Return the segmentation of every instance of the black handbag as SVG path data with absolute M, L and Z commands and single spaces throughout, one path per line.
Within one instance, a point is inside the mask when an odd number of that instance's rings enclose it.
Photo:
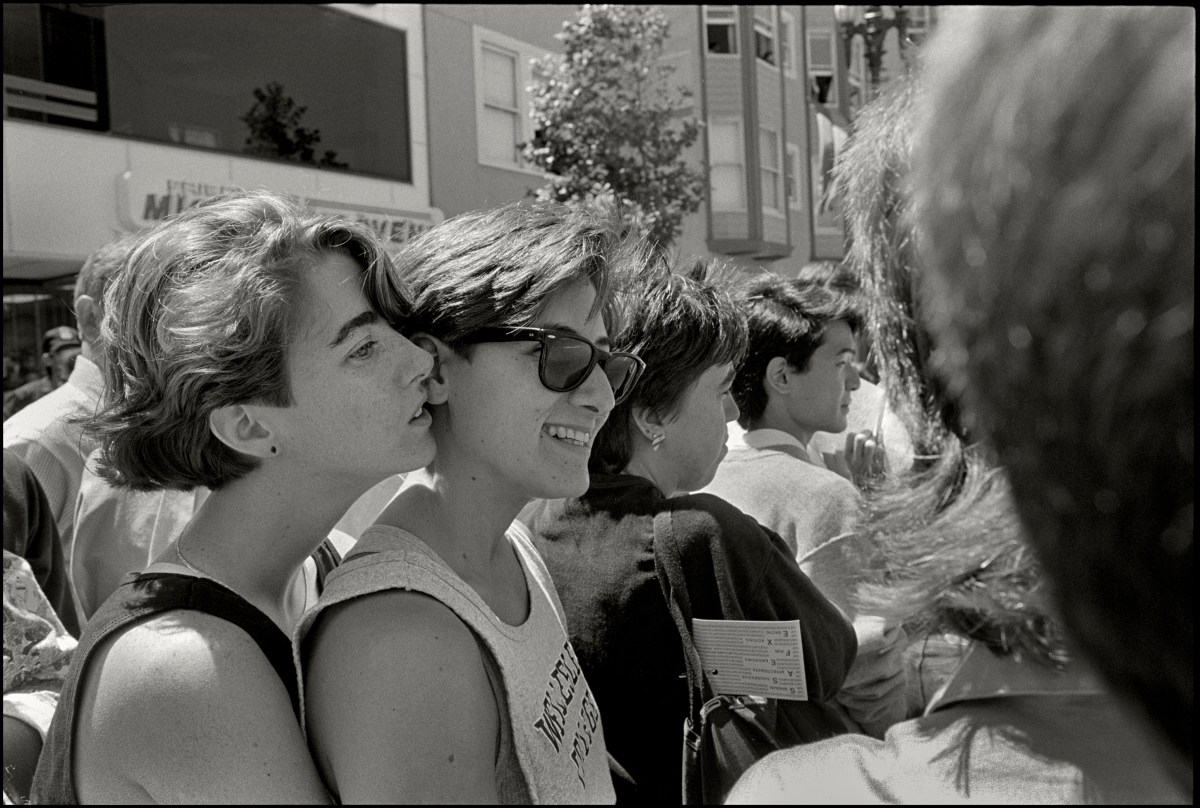
M 777 699 L 716 694 L 702 664 L 690 630 L 692 616 L 687 583 L 679 556 L 673 542 L 663 539 L 669 536 L 669 512 L 657 515 L 655 519 L 654 554 L 656 572 L 664 598 L 680 635 L 689 686 L 689 710 L 683 726 L 683 769 L 682 796 L 684 805 L 722 804 L 739 777 L 754 763 L 771 752 L 811 740 L 803 737 Z

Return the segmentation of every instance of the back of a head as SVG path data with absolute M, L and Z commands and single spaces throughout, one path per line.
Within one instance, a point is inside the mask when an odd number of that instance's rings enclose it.
M 916 219 L 930 276 L 927 297 L 941 363 L 963 397 L 974 428 L 990 437 L 1009 475 L 1021 521 L 1055 583 L 1058 603 L 1069 630 L 1115 688 L 1141 705 L 1178 751 L 1192 758 L 1192 607 L 1195 150 L 1195 10 L 1183 8 L 1027 8 L 995 9 L 963 17 L 929 43 L 929 83 L 913 166 Z
M 589 467 L 593 473 L 616 473 L 625 468 L 633 454 L 633 409 L 640 408 L 667 418 L 676 413 L 685 394 L 707 368 L 727 363 L 739 365 L 746 351 L 746 327 L 731 295 L 742 279 L 736 268 L 715 260 L 697 260 L 676 272 L 659 261 L 646 268 L 639 282 L 630 285 L 621 296 L 623 329 L 612 338 L 612 349 L 636 353 L 647 365 L 630 397 L 616 406 L 595 438 Z
M 261 191 L 227 194 L 199 204 L 163 221 L 137 241 L 124 268 L 113 276 L 105 292 L 101 339 L 106 357 L 106 394 L 102 409 L 85 427 L 101 446 L 100 474 L 115 484 L 139 490 L 205 487 L 214 490 L 256 468 L 257 461 L 226 446 L 210 431 L 209 414 L 221 407 L 244 403 L 287 406 L 292 402 L 287 362 L 308 273 L 325 254 L 342 252 L 364 270 L 363 289 L 369 303 L 388 322 L 400 325 L 408 313 L 408 301 L 377 235 L 368 227 L 342 218 L 318 215 L 288 197 Z
M 857 275 L 846 263 L 827 260 L 808 262 L 801 267 L 796 277 L 797 282 L 803 284 L 824 286 L 843 293 L 852 294 L 860 292 L 862 287 Z
M 612 207 L 590 206 L 569 207 L 552 203 L 522 202 L 462 214 L 442 223 L 405 245 L 397 261 L 397 269 L 414 295 L 413 330 L 431 333 L 456 350 L 462 349 L 469 334 L 482 327 L 528 325 L 555 293 L 578 281 L 589 281 L 596 289 L 596 308 L 611 331 L 614 293 L 638 273 L 648 260 L 648 248 Z
M 74 295 L 75 301 L 85 295 L 100 304 L 107 286 L 114 273 L 120 268 L 130 252 L 140 239 L 140 233 L 120 238 L 105 244 L 91 253 L 81 268 L 76 280 Z
M 739 409 L 739 424 L 745 428 L 762 417 L 767 405 L 767 394 L 762 381 L 771 358 L 782 356 L 799 372 L 807 371 L 811 357 L 824 340 L 828 326 L 835 321 L 845 321 L 855 334 L 862 328 L 863 316 L 856 295 L 823 283 L 815 284 L 803 279 L 786 279 L 772 273 L 762 273 L 745 283 L 736 301 L 747 320 L 748 344 L 746 358 L 739 369 L 731 390 Z

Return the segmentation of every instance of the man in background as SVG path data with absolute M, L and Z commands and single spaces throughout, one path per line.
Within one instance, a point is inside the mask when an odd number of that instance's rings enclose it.
M 6 393 L 4 397 L 3 414 L 5 420 L 32 403 L 60 387 L 67 381 L 81 352 L 81 343 L 79 335 L 75 329 L 65 326 L 59 326 L 46 332 L 43 338 L 41 360 L 45 372 L 43 376 Z

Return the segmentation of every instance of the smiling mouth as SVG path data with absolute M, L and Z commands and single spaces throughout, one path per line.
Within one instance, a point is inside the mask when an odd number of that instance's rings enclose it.
M 591 433 L 567 428 L 562 426 L 546 426 L 545 430 L 551 437 L 572 445 L 584 447 L 590 447 Z

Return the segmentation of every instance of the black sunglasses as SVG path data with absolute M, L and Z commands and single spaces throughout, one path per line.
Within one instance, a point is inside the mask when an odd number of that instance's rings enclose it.
M 539 365 L 539 379 L 546 388 L 556 392 L 569 392 L 581 386 L 598 363 L 602 369 L 613 390 L 615 402 L 619 403 L 629 396 L 645 368 L 645 363 L 635 355 L 623 352 L 607 352 L 581 336 L 560 330 L 529 327 L 487 327 L 476 330 L 466 337 L 465 343 L 531 341 L 538 341 L 541 345 Z

